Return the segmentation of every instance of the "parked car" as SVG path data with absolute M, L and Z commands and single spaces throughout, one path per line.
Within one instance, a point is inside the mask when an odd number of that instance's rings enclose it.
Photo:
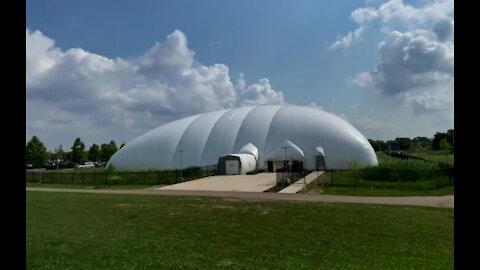
M 57 169 L 57 163 L 54 161 L 49 161 L 45 164 L 45 168 L 48 170 Z
M 77 168 L 95 168 L 95 167 L 94 163 L 90 161 L 86 161 L 86 162 L 78 164 L 76 167 Z
M 77 164 L 78 163 L 76 163 L 69 161 L 61 161 L 59 165 L 59 167 L 63 169 L 66 168 L 75 168 Z

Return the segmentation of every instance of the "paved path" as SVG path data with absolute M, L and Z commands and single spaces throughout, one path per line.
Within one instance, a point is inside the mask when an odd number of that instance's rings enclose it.
M 318 178 L 318 176 L 322 175 L 324 172 L 319 172 L 315 171 L 311 173 L 300 179 L 294 183 L 287 187 L 279 191 L 278 193 L 296 193 L 305 187 L 305 186 L 313 181 Z
M 229 175 L 213 176 L 166 186 L 157 189 L 160 190 L 179 190 L 202 191 L 231 191 L 254 192 L 262 192 L 268 190 L 276 185 L 276 173 L 260 173 L 253 175 Z
M 111 194 L 134 194 L 157 195 L 188 196 L 196 196 L 215 197 L 230 198 L 250 200 L 269 200 L 292 201 L 314 202 L 337 203 L 353 203 L 376 204 L 401 205 L 422 206 L 448 208 L 454 208 L 454 195 L 434 197 L 426 196 L 402 197 L 370 197 L 350 196 L 328 195 L 298 194 L 290 194 L 251 192 L 200 191 L 147 189 L 139 190 L 101 190 L 69 189 L 43 188 L 27 187 L 26 191 L 61 192 L 86 193 Z

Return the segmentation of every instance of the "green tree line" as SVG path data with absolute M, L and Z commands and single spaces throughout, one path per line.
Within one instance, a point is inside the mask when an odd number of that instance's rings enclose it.
M 388 151 L 389 149 L 393 151 L 410 151 L 415 152 L 423 150 L 453 150 L 454 146 L 454 129 L 450 129 L 446 132 L 436 132 L 432 138 L 422 137 L 416 137 L 412 139 L 405 137 L 399 137 L 394 140 L 383 141 L 381 140 L 373 140 L 369 139 L 369 141 L 375 151 Z
M 111 142 L 100 144 L 102 145 L 92 144 L 87 150 L 85 145 L 80 138 L 76 138 L 69 150 L 71 151 L 66 151 L 63 149 L 63 145 L 59 145 L 53 152 L 48 151 L 41 140 L 37 136 L 33 136 L 26 145 L 26 163 L 31 164 L 35 167 L 44 167 L 49 160 L 59 160 L 57 159 L 78 163 L 82 163 L 86 161 L 99 162 L 105 162 L 109 160 L 112 155 L 125 145 L 124 142 L 119 148 L 114 140 L 109 141 Z

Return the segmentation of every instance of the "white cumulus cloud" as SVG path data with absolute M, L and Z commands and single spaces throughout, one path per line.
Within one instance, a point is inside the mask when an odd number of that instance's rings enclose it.
M 50 131 L 63 127 L 71 136 L 72 140 L 81 134 L 85 134 L 85 127 L 107 137 L 116 132 L 122 140 L 131 139 L 138 134 L 165 122 L 188 115 L 243 105 L 274 104 L 284 104 L 283 93 L 275 90 L 266 77 L 257 82 L 248 85 L 242 73 L 236 87 L 231 79 L 228 66 L 222 64 L 204 65 L 196 59 L 195 52 L 188 47 L 187 37 L 179 30 L 174 31 L 162 42 L 155 44 L 143 54 L 133 59 L 110 58 L 77 48 L 63 50 L 55 46 L 55 41 L 38 31 L 26 30 L 26 75 L 27 97 L 27 135 L 52 136 Z M 45 109 L 51 111 L 56 117 L 43 113 Z
M 454 93 L 450 90 L 451 85 L 446 85 L 434 91 L 425 91 L 420 94 L 416 95 L 406 95 L 407 102 L 410 102 L 413 106 L 415 114 L 420 114 L 433 112 L 444 111 L 452 111 L 453 114 Z
M 385 94 L 392 95 L 407 91 L 421 86 L 425 86 L 443 83 L 452 79 L 454 71 L 454 45 L 451 43 L 443 43 L 438 40 L 433 32 L 424 30 L 416 30 L 403 33 L 395 31 L 391 32 L 379 45 L 379 60 L 376 69 L 368 73 L 364 72 L 361 73 L 352 81 L 362 87 L 375 87 L 383 90 Z
M 378 29 L 383 39 L 378 45 L 378 60 L 376 66 L 369 71 L 361 71 L 353 78 L 349 77 L 346 81 L 363 88 L 378 88 L 387 97 L 395 96 L 403 100 L 407 100 L 416 113 L 420 113 L 444 110 L 454 105 L 444 97 L 454 93 L 452 88 L 444 87 L 454 80 L 454 46 L 453 42 L 454 28 L 453 12 L 454 8 L 453 1 L 443 0 L 433 0 L 423 1 L 414 6 L 405 3 L 401 0 L 390 0 L 382 3 L 376 3 L 374 7 L 360 7 L 351 12 L 351 19 L 358 24 L 359 28 L 368 27 L 374 30 Z M 406 93 L 420 89 L 427 92 L 418 94 L 414 96 Z M 337 39 L 334 44 L 340 47 L 340 43 Z M 343 42 L 351 46 L 355 42 Z M 437 98 L 432 97 L 438 94 Z M 345 39 L 350 41 L 355 39 Z
M 329 50 L 345 49 L 349 47 L 356 42 L 360 41 L 362 37 L 362 36 L 366 29 L 364 26 L 357 28 L 355 31 L 351 32 L 340 38 L 330 45 Z

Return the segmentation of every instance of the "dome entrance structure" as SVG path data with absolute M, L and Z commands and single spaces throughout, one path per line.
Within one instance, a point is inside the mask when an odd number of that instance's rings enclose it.
M 368 141 L 357 129 L 347 122 L 333 114 L 310 107 L 293 106 L 263 105 L 228 109 L 201 114 L 188 117 L 167 123 L 140 136 L 128 143 L 111 157 L 109 164 L 119 170 L 160 170 L 212 165 L 218 163 L 220 157 L 237 154 L 254 156 L 258 169 L 267 170 L 267 162 L 269 158 L 284 159 L 286 149 L 291 158 L 299 158 L 303 155 L 303 167 L 307 170 L 316 170 L 319 155 L 323 157 L 325 169 L 350 169 L 354 163 L 361 167 L 378 165 L 376 154 Z

